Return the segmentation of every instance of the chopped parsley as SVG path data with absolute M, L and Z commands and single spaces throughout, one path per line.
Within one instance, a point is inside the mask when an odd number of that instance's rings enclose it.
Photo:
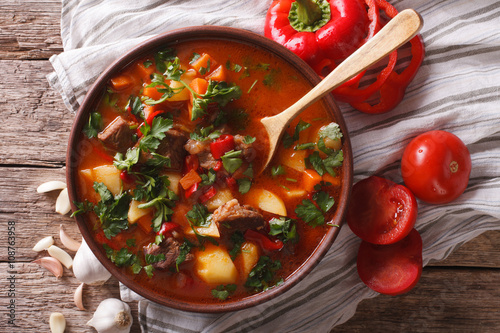
M 155 117 L 152 122 L 151 126 L 145 122 L 143 126 L 140 129 L 143 135 L 143 136 L 139 142 L 139 148 L 143 151 L 147 152 L 156 150 L 160 144 L 160 141 L 166 137 L 165 132 L 171 129 L 173 125 L 172 119 L 165 118 L 161 117 Z
M 261 256 L 258 262 L 255 267 L 251 270 L 245 283 L 245 287 L 252 289 L 255 291 L 264 291 L 277 284 L 282 280 L 276 281 L 275 273 L 281 268 L 281 262 L 277 260 L 273 262 L 269 257 L 265 256 Z
M 312 124 L 306 122 L 301 119 L 295 128 L 294 133 L 292 136 L 286 132 L 284 133 L 283 140 L 283 144 L 285 148 L 288 148 L 292 146 L 294 142 L 298 140 L 299 138 L 300 132 L 310 127 L 311 125 Z
M 242 244 L 244 243 L 245 239 L 242 232 L 240 231 L 236 231 L 231 235 L 230 239 L 233 244 L 233 247 L 229 253 L 230 257 L 234 262 L 235 259 L 241 251 Z
M 241 194 L 245 194 L 246 193 L 250 190 L 252 182 L 251 179 L 245 177 L 243 178 L 236 179 L 239 187 L 239 191 Z
M 219 299 L 223 301 L 225 300 L 236 291 L 238 285 L 234 284 L 229 284 L 227 285 L 220 285 L 215 288 L 216 289 L 211 290 L 211 293 L 214 297 Z
M 97 137 L 98 134 L 101 130 L 103 126 L 102 115 L 98 112 L 92 112 L 89 117 L 89 118 L 88 122 L 84 125 L 83 132 L 89 139 L 92 138 Z
M 223 81 L 219 82 L 210 80 L 205 94 L 195 96 L 197 97 L 193 99 L 192 113 L 191 120 L 195 120 L 204 116 L 207 112 L 208 105 L 212 103 L 216 103 L 220 106 L 223 107 L 228 104 L 232 100 L 240 98 L 241 94 L 241 90 L 238 86 L 234 85 L 230 85 Z
M 332 208 L 335 202 L 333 197 L 331 197 L 325 192 L 321 191 L 315 193 L 312 199 L 316 202 L 316 206 L 311 200 L 307 199 L 302 200 L 302 204 L 300 204 L 296 207 L 295 212 L 299 218 L 311 226 L 315 227 L 321 225 L 325 224 L 325 214 Z
M 100 195 L 101 199 L 94 207 L 94 212 L 96 213 L 100 220 L 104 234 L 109 239 L 115 236 L 123 230 L 128 229 L 129 224 L 127 220 L 130 201 L 131 201 L 131 197 L 128 193 L 124 192 L 114 197 L 112 194 L 103 183 L 94 182 L 94 190 Z
M 286 172 L 283 166 L 282 165 L 278 165 L 271 168 L 271 175 L 274 177 L 276 177 L 280 175 L 284 175 Z
M 223 165 L 223 166 L 227 172 L 231 174 L 235 172 L 243 163 L 242 159 L 240 157 L 242 153 L 241 149 L 236 151 L 232 150 L 230 151 L 225 153 L 221 158 Z
M 179 271 L 179 265 L 185 261 L 188 253 L 190 252 L 193 246 L 190 242 L 186 241 L 179 247 L 180 252 L 177 258 L 176 259 L 176 270 Z
M 284 217 L 277 218 L 273 218 L 269 221 L 269 225 L 270 229 L 269 234 L 273 236 L 277 236 L 281 240 L 284 242 L 288 242 L 289 241 L 295 243 L 297 242 L 299 237 L 297 233 L 296 228 L 295 221 L 292 219 Z
M 113 165 L 119 170 L 124 170 L 130 171 L 131 167 L 137 163 L 138 163 L 140 155 L 140 152 L 138 148 L 134 147 L 127 150 L 125 157 L 125 159 L 122 153 L 115 153 Z
M 193 226 L 202 227 L 206 227 L 210 226 L 211 222 L 211 215 L 208 211 L 208 210 L 204 205 L 200 204 L 195 204 L 191 210 L 186 213 L 186 217 Z

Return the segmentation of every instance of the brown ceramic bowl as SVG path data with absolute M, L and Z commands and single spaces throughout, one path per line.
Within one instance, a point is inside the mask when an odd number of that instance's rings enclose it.
M 171 31 L 148 40 L 139 45 L 123 55 L 104 71 L 90 89 L 77 114 L 70 137 L 67 153 L 67 181 L 71 203 L 78 200 L 77 185 L 77 169 L 79 140 L 84 124 L 102 96 L 105 86 L 113 75 L 137 58 L 151 53 L 161 47 L 172 46 L 182 41 L 191 40 L 215 39 L 232 41 L 249 45 L 262 49 L 283 59 L 297 69 L 311 85 L 316 85 L 320 80 L 319 76 L 303 61 L 297 56 L 274 41 L 248 31 L 227 27 L 201 26 L 187 28 Z M 77 223 L 84 238 L 95 255 L 112 274 L 121 282 L 135 292 L 150 300 L 163 305 L 181 310 L 197 312 L 223 312 L 243 309 L 262 303 L 282 294 L 306 276 L 324 256 L 331 246 L 338 234 L 340 228 L 329 228 L 327 233 L 310 257 L 280 285 L 269 290 L 238 300 L 228 300 L 224 302 L 211 304 L 186 302 L 167 298 L 139 285 L 129 276 L 120 271 L 107 257 L 103 249 L 94 239 L 84 216 L 76 216 Z M 343 181 L 338 209 L 330 222 L 339 226 L 343 224 L 344 214 L 346 210 L 352 184 L 352 153 L 347 129 L 342 115 L 331 95 L 324 99 L 334 118 L 339 125 L 344 135 L 343 150 L 344 154 Z M 72 204 L 73 211 L 77 208 Z

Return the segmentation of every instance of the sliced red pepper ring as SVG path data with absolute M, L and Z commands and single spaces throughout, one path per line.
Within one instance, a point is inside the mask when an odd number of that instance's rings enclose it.
M 264 250 L 271 251 L 275 251 L 279 250 L 283 247 L 283 243 L 280 239 L 272 240 L 267 236 L 256 231 L 250 229 L 245 232 L 244 237 L 246 239 L 250 241 L 254 241 L 260 245 Z
M 149 113 L 146 119 L 146 123 L 150 125 L 151 127 L 154 118 L 158 115 L 161 114 L 165 113 L 165 111 L 163 110 L 157 110 L 159 111 L 154 111 Z
M 234 137 L 232 135 L 224 134 L 217 139 L 215 141 L 210 143 L 210 148 L 212 155 L 215 159 L 220 159 L 225 153 L 229 151 L 234 150 L 235 145 L 234 141 Z

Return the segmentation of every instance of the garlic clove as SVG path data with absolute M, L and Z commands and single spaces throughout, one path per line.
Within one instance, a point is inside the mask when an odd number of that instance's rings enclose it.
M 74 293 L 74 302 L 78 309 L 84 311 L 86 310 L 84 306 L 83 305 L 83 291 L 84 283 L 81 283 Z
M 60 239 L 63 245 L 68 249 L 72 251 L 78 251 L 78 250 L 81 245 L 81 243 L 75 240 L 68 235 L 63 228 L 63 226 L 61 223 L 60 228 Z
M 129 333 L 133 320 L 129 305 L 116 298 L 110 298 L 102 301 L 97 308 L 91 320 L 86 324 L 93 327 L 100 333 Z
M 48 181 L 38 186 L 36 191 L 38 192 L 36 193 L 44 193 L 56 190 L 61 190 L 66 188 L 67 187 L 65 183 L 61 181 Z
M 62 215 L 64 215 L 70 212 L 71 210 L 71 206 L 67 188 L 64 188 L 59 195 L 56 201 L 56 212 Z
M 39 252 L 45 250 L 49 247 L 54 244 L 54 240 L 52 236 L 47 236 L 38 241 L 33 248 L 33 251 Z
M 60 261 L 65 267 L 69 269 L 72 267 L 73 261 L 73 260 L 69 254 L 65 251 L 58 247 L 54 245 L 51 245 L 47 250 L 50 256 Z
M 52 333 L 64 333 L 66 326 L 66 321 L 64 315 L 60 313 L 56 312 L 50 314 L 49 324 L 51 332 Z
M 58 278 L 62 277 L 63 273 L 63 269 L 62 265 L 60 261 L 52 257 L 44 257 L 33 261 L 32 263 L 35 263 L 45 268 L 49 271 L 57 278 Z
M 96 285 L 105 283 L 112 275 L 108 271 L 101 263 L 96 257 L 88 246 L 84 239 L 82 239 L 82 243 L 75 256 L 73 262 L 73 272 L 76 278 L 81 282 L 92 285 Z

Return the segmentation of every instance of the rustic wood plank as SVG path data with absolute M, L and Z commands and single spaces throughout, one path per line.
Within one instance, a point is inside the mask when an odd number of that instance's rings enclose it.
M 424 332 L 428 333 L 437 332 L 482 332 L 487 333 L 500 332 L 500 322 L 498 318 L 498 312 L 500 301 L 500 290 L 497 285 L 500 280 L 500 269 L 463 269 L 431 268 L 424 268 L 422 277 L 418 284 L 410 293 L 395 297 L 379 295 L 375 298 L 362 301 L 358 307 L 354 316 L 346 323 L 338 326 L 331 332 Z
M 0 4 L 0 59 L 47 59 L 53 54 L 62 52 L 62 42 L 60 36 L 60 30 L 61 0 L 3 0 Z
M 53 69 L 48 61 L 34 61 L 2 60 L 0 64 L 0 70 L 3 74 L 0 78 L 0 106 L 2 110 L 3 120 L 0 144 L 0 164 L 15 165 L 58 166 L 64 165 L 67 143 L 74 117 L 65 107 L 59 94 L 51 88 L 45 77 Z

